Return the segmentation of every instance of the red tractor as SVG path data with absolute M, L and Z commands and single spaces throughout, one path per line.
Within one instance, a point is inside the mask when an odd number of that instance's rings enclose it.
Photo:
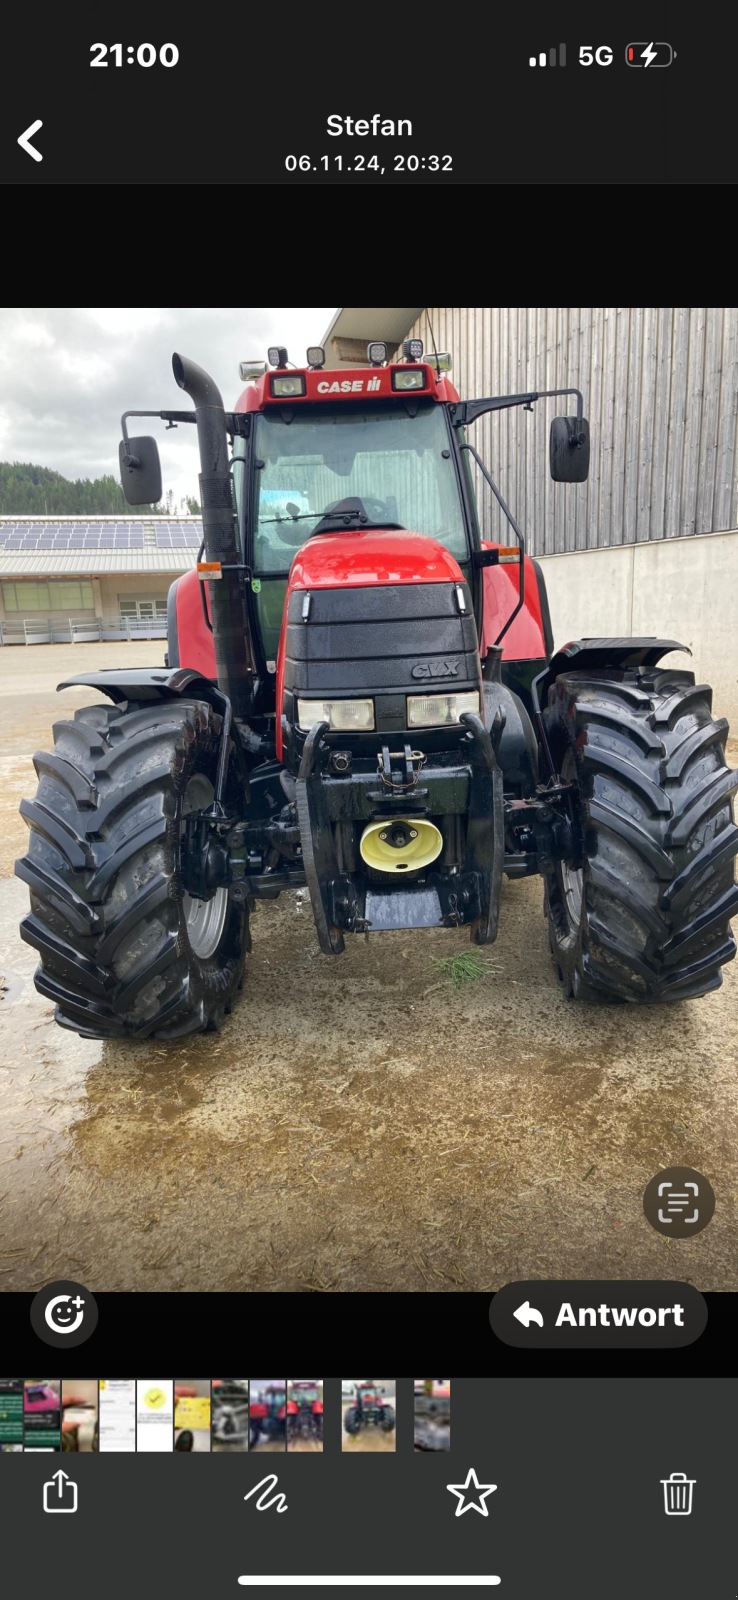
M 287 1409 L 287 1434 L 288 1444 L 298 1439 L 322 1441 L 323 1435 L 323 1407 L 322 1390 L 313 1382 L 293 1382 L 290 1387 Z
M 477 946 L 496 938 L 502 877 L 542 876 L 553 960 L 567 995 L 642 1003 L 683 1000 L 716 989 L 736 947 L 728 923 L 738 905 L 733 865 L 738 843 L 731 802 L 738 778 L 725 761 L 726 721 L 711 718 L 711 689 L 659 660 L 682 645 L 654 637 L 581 639 L 554 650 L 543 576 L 467 431 L 486 413 L 566 394 L 571 413 L 550 423 L 550 472 L 557 483 L 579 484 L 588 476 L 589 436 L 581 394 L 573 388 L 460 401 L 440 358 L 424 361 L 421 343 L 408 339 L 397 362 L 372 343 L 365 368 L 326 372 L 321 348 L 296 369 L 281 348 L 269 351 L 271 366 L 242 366 L 246 387 L 232 413 L 203 369 L 175 354 L 173 375 L 195 409 L 125 414 L 119 461 L 129 504 L 156 503 L 162 492 L 156 441 L 127 435 L 130 416 L 150 415 L 198 428 L 204 537 L 199 567 L 171 585 L 167 666 L 91 673 L 68 680 L 109 697 L 56 723 L 54 753 L 37 755 L 38 794 L 22 804 L 31 844 L 16 870 L 29 886 L 32 904 L 21 934 L 41 954 L 35 980 L 62 1025 L 90 1037 L 173 1038 L 218 1026 L 240 989 L 254 903 L 307 884 L 321 951 L 338 955 L 350 934 L 409 928 L 466 928 Z M 512 543 L 504 547 L 481 538 L 470 458 L 508 519 Z
M 264 1440 L 284 1442 L 286 1437 L 286 1417 L 287 1409 L 284 1388 L 270 1386 L 255 1394 L 251 1393 L 249 1415 L 249 1449 L 253 1449 Z
M 376 1426 L 389 1433 L 395 1429 L 395 1412 L 393 1407 L 384 1396 L 384 1390 L 377 1387 L 373 1380 L 356 1385 L 354 1404 L 348 1407 L 344 1416 L 344 1428 L 350 1434 L 356 1434 L 365 1426 Z

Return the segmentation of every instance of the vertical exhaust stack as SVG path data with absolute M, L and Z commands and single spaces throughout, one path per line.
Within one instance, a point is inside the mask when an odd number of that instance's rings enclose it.
M 219 562 L 226 568 L 221 579 L 211 585 L 211 606 L 218 687 L 229 697 L 235 716 L 244 716 L 248 711 L 250 683 L 253 673 L 249 634 L 238 567 L 243 558 L 237 547 L 236 526 L 223 403 L 218 387 L 205 371 L 192 361 L 175 353 L 172 359 L 173 373 L 178 386 L 188 394 L 195 406 L 201 466 L 199 479 L 206 558 Z

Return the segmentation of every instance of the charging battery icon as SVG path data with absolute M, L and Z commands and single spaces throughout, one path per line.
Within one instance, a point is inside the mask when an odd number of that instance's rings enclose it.
M 626 64 L 632 67 L 668 67 L 676 57 L 676 51 L 666 42 L 634 42 L 627 45 L 625 53 Z

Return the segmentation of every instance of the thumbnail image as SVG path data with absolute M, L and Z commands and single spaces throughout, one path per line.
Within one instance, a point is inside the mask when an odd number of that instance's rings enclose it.
M 414 1380 L 414 1427 L 415 1451 L 448 1451 L 450 1447 L 450 1380 Z
M 249 1426 L 249 1380 L 220 1380 L 212 1379 L 212 1451 L 244 1451 L 248 1450 Z
M 24 1380 L 24 1450 L 58 1451 L 61 1447 L 60 1412 L 60 1380 Z
M 136 1447 L 136 1380 L 100 1379 L 99 1388 L 99 1446 L 101 1453 L 114 1452 L 134 1453 Z
M 249 1450 L 266 1452 L 284 1451 L 286 1447 L 286 1380 L 250 1380 L 249 1433 Z
M 173 1449 L 173 1380 L 136 1380 L 136 1420 L 137 1430 L 136 1447 L 138 1452 L 167 1452 Z
M 174 1449 L 179 1451 L 210 1452 L 211 1445 L 210 1380 L 175 1380 Z
M 91 1452 L 99 1450 L 98 1415 L 98 1380 L 74 1380 L 65 1378 L 62 1382 L 61 1397 L 62 1412 L 61 1431 L 61 1445 L 63 1451 Z
M 343 1417 L 342 1450 L 347 1451 L 395 1451 L 395 1380 L 342 1380 L 342 1407 Z
M 289 1380 L 287 1406 L 287 1450 L 292 1451 L 323 1451 L 323 1380 Z
M 0 1379 L 0 1453 L 8 1453 L 23 1452 L 23 1425 L 24 1385 L 22 1379 Z

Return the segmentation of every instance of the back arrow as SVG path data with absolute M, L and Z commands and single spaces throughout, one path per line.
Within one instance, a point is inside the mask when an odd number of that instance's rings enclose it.
M 542 1314 L 535 1308 L 531 1307 L 527 1300 L 513 1312 L 514 1317 L 521 1322 L 526 1329 L 529 1327 L 531 1322 L 535 1322 L 542 1328 L 544 1324 Z
M 43 159 L 42 154 L 28 141 L 44 126 L 40 119 L 31 124 L 18 138 L 17 142 L 35 161 L 39 162 Z

